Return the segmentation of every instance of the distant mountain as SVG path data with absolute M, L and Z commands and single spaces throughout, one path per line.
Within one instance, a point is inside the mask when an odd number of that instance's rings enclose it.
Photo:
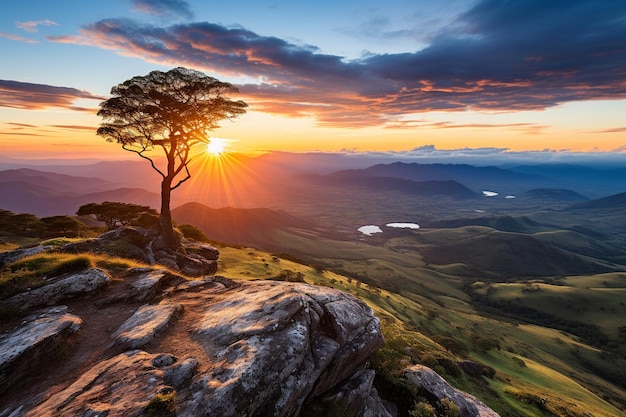
M 524 192 L 516 197 L 520 198 L 538 200 L 545 202 L 568 203 L 587 201 L 590 199 L 572 190 L 565 189 L 543 188 L 538 189 L 534 189 Z
M 540 164 L 538 165 L 522 165 L 509 168 L 510 171 L 521 173 L 545 176 L 557 180 L 565 180 L 569 181 L 576 180 L 582 180 L 586 181 L 593 180 L 608 180 L 623 179 L 626 175 L 626 169 L 622 168 L 600 169 L 585 165 L 575 164 Z
M 626 209 L 626 192 L 594 200 L 574 205 L 568 208 L 568 210 L 595 209 Z
M 422 182 L 427 181 L 456 181 L 476 190 L 483 190 L 491 188 L 495 191 L 503 193 L 516 192 L 523 187 L 551 184 L 551 179 L 539 175 L 514 172 L 492 166 L 480 167 L 464 164 L 427 164 L 396 162 L 389 164 L 379 164 L 364 169 L 339 171 L 334 174 L 339 176 L 386 177 L 399 178 Z
M 542 164 L 538 165 L 528 165 L 516 166 L 509 168 L 512 172 L 537 175 L 548 177 L 554 180 L 556 186 L 570 189 L 574 189 L 586 195 L 597 198 L 616 193 L 624 190 L 624 179 L 626 179 L 626 168 L 616 168 L 614 167 L 606 169 L 584 165 L 574 164 Z
M 313 230 L 317 227 L 313 222 L 292 216 L 285 212 L 272 210 L 264 208 L 245 209 L 231 208 L 224 208 L 214 209 L 199 203 L 188 203 L 172 210 L 172 217 L 178 224 L 191 224 L 199 228 L 211 239 L 224 242 L 251 246 L 262 245 L 265 250 L 272 250 L 277 247 L 285 247 L 284 242 L 277 246 L 272 244 L 272 233 L 275 231 L 291 229 L 303 229 L 309 231 Z
M 74 215 L 80 206 L 89 203 L 100 203 L 106 201 L 114 201 L 144 205 L 159 208 L 160 204 L 160 195 L 136 188 L 119 188 L 116 184 L 98 178 L 78 177 L 29 169 L 12 170 L 0 171 L 0 208 L 17 213 L 30 213 L 41 217 L 55 215 Z
M 429 181 L 416 181 L 407 179 L 388 177 L 363 175 L 357 171 L 344 171 L 324 176 L 314 175 L 300 177 L 319 185 L 341 187 L 361 188 L 371 192 L 394 191 L 424 196 L 448 196 L 456 198 L 476 198 L 480 196 L 459 182 L 450 180 L 444 181 L 433 180 Z
M 42 187 L 52 193 L 77 194 L 81 194 L 98 191 L 102 191 L 117 187 L 114 183 L 99 178 L 91 177 L 79 177 L 31 169 L 23 168 L 0 171 L 0 183 L 13 183 L 18 182 L 30 184 L 38 187 Z

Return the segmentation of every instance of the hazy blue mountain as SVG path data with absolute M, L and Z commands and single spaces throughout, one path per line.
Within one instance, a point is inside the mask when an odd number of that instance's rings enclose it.
M 34 185 L 45 189 L 51 192 L 61 192 L 65 194 L 81 194 L 98 191 L 102 191 L 116 187 L 116 184 L 99 178 L 91 177 L 80 177 L 24 168 L 16 169 L 0 171 L 0 183 L 20 182 Z
M 545 202 L 566 203 L 580 202 L 589 200 L 589 198 L 574 191 L 566 189 L 544 188 L 540 188 L 527 191 L 517 196 L 519 198 L 532 199 Z
M 402 178 L 417 181 L 457 181 L 476 191 L 489 190 L 501 193 L 517 193 L 524 189 L 553 185 L 553 180 L 544 176 L 533 174 L 519 173 L 492 166 L 480 167 L 464 164 L 428 164 L 395 162 L 390 164 L 378 164 L 365 169 L 339 171 L 334 174 L 341 176 L 384 177 Z
M 592 209 L 626 209 L 626 192 L 617 194 L 602 198 L 574 205 L 568 208 L 571 210 Z
M 41 217 L 55 215 L 74 215 L 80 206 L 89 203 L 100 203 L 106 201 L 114 201 L 146 205 L 156 208 L 160 206 L 160 195 L 137 188 L 121 188 L 115 183 L 92 177 L 79 177 L 30 169 L 0 171 L 0 208 L 17 213 L 31 213 Z
M 448 196 L 456 198 L 474 198 L 479 197 L 479 194 L 471 190 L 464 185 L 456 181 L 450 180 L 444 180 L 416 181 L 407 179 L 381 176 L 364 176 L 357 172 L 351 171 L 344 171 L 325 176 L 313 175 L 300 177 L 317 185 L 337 187 L 345 187 L 358 188 L 373 192 L 393 191 L 424 196 Z

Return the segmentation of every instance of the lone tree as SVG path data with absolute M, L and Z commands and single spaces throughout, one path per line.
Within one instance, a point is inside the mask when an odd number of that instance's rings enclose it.
M 218 122 L 244 114 L 247 106 L 245 102 L 232 100 L 225 95 L 238 92 L 237 87 L 194 70 L 179 67 L 166 72 L 154 71 L 145 76 L 136 76 L 112 88 L 111 93 L 112 97 L 101 103 L 98 115 L 104 119 L 97 133 L 108 141 L 120 143 L 123 149 L 136 153 L 141 157 L 149 161 L 152 167 L 162 177 L 160 221 L 162 243 L 168 247 L 177 247 L 179 243 L 173 230 L 170 206 L 171 192 L 192 177 L 189 170 L 190 150 L 196 145 L 209 143 L 208 132 L 219 127 Z M 166 161 L 161 165 L 154 155 L 155 151 L 158 155 L 162 150 Z

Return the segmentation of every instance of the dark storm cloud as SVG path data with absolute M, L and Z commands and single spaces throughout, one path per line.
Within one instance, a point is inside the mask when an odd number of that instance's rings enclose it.
M 243 28 L 231 28 L 205 22 L 176 25 L 164 28 L 144 25 L 128 20 L 108 19 L 84 27 L 81 36 L 50 38 L 57 41 L 96 45 L 162 64 L 183 65 L 221 74 L 249 77 L 258 80 L 241 86 L 241 91 L 254 109 L 291 116 L 314 116 L 322 125 L 359 126 L 393 124 L 407 114 L 431 111 L 460 111 L 468 109 L 499 111 L 539 110 L 569 101 L 626 98 L 626 2 L 622 0 L 564 1 L 528 0 L 524 1 L 482 0 L 433 37 L 430 45 L 421 50 L 397 54 L 377 54 L 353 60 L 322 53 L 315 47 L 293 44 L 277 37 L 263 36 Z
M 193 14 L 188 3 L 183 0 L 132 0 L 134 7 L 139 10 L 146 13 L 157 16 L 174 16 L 189 19 L 193 18 Z
M 0 80 L 0 107 L 34 110 L 56 107 L 64 108 L 81 111 L 90 110 L 72 105 L 76 100 L 83 99 L 95 99 L 100 100 L 104 99 L 89 92 L 73 88 L 45 85 L 6 80 Z

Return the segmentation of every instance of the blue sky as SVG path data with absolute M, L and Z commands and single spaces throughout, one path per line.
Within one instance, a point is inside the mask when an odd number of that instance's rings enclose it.
M 228 2 L 172 0 L 117 0 L 105 2 L 27 0 L 0 5 L 0 41 L 5 63 L 0 70 L 0 144 L 11 156 L 26 152 L 24 146 L 41 143 L 45 152 L 60 153 L 64 145 L 83 149 L 86 155 L 99 121 L 95 116 L 98 103 L 106 97 L 111 87 L 133 76 L 184 65 L 236 84 L 251 110 L 241 121 L 223 128 L 223 134 L 242 149 L 260 149 L 397 152 L 419 149 L 485 149 L 521 151 L 624 153 L 626 145 L 626 2 L 622 0 L 566 1 L 449 0 L 308 2 L 278 1 L 250 1 Z

